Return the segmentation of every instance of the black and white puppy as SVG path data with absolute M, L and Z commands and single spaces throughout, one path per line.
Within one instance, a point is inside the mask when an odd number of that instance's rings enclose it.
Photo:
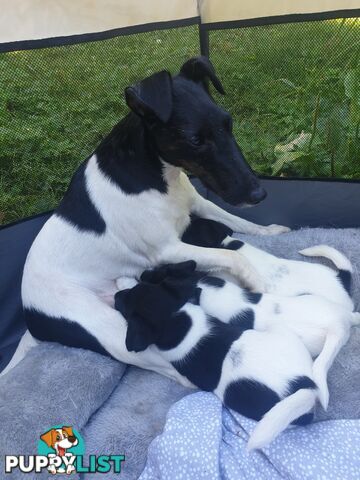
M 215 192 L 232 204 L 256 204 L 265 198 L 266 193 L 244 158 L 233 135 L 231 116 L 214 102 L 207 89 L 208 79 L 221 94 L 223 89 L 211 63 L 205 57 L 192 58 L 182 66 L 179 74 L 174 76 L 165 71 L 158 72 L 125 90 L 125 99 L 131 111 L 100 144 L 93 153 L 77 170 L 62 201 L 38 234 L 27 256 L 22 279 L 22 299 L 28 330 L 7 370 L 16 364 L 35 340 L 54 341 L 69 346 L 88 349 L 171 376 L 176 372 L 157 355 L 130 353 L 125 347 L 126 321 L 112 305 L 118 277 L 138 276 L 145 270 L 164 263 L 171 263 L 194 259 L 201 269 L 226 271 L 252 289 L 261 292 L 265 287 L 262 278 L 242 255 L 225 248 L 204 248 L 182 242 L 180 237 L 190 222 L 190 214 L 219 221 L 236 231 L 258 234 L 275 234 L 289 230 L 280 226 L 259 226 L 228 213 L 198 194 L 182 169 L 198 177 Z
M 249 448 L 262 448 L 292 422 L 303 425 L 312 421 L 312 409 L 318 397 L 318 390 L 313 377 L 313 364 L 311 356 L 299 337 L 288 329 L 279 329 L 259 331 L 255 329 L 256 317 L 252 294 L 246 301 L 246 293 L 240 294 L 238 308 L 230 318 L 219 318 L 206 312 L 202 304 L 209 308 L 210 296 L 217 290 L 224 290 L 225 297 L 220 302 L 226 306 L 228 298 L 224 280 L 195 272 L 196 262 L 191 261 L 180 264 L 163 266 L 153 271 L 144 272 L 139 283 L 132 288 L 118 292 L 115 297 L 115 306 L 124 316 L 128 323 L 126 345 L 129 351 L 142 352 L 152 346 L 183 376 L 200 389 L 214 392 L 227 406 L 248 417 L 260 421 L 249 441 Z M 218 305 L 219 297 L 214 295 L 214 311 Z
M 327 374 L 339 351 L 349 338 L 351 325 L 359 325 L 359 313 L 353 313 L 354 305 L 350 292 L 353 268 L 348 258 L 336 249 L 327 245 L 318 245 L 304 249 L 299 253 L 311 257 L 322 257 L 331 261 L 337 267 L 335 269 L 319 264 L 280 258 L 253 246 L 231 237 L 233 233 L 227 226 L 211 220 L 199 218 L 193 218 L 191 223 L 183 235 L 183 241 L 200 246 L 228 248 L 241 253 L 265 278 L 267 295 L 252 295 L 252 301 L 258 304 L 253 307 L 256 311 L 256 327 L 261 330 L 285 326 L 299 336 L 315 360 L 313 369 L 314 377 L 319 388 L 320 401 L 326 410 L 329 399 L 327 381 Z M 233 284 L 228 276 L 219 274 L 229 282 L 224 283 L 224 289 L 209 293 L 208 301 L 202 305 L 207 313 L 214 315 L 225 321 L 235 315 L 238 310 L 246 307 L 246 298 L 243 307 L 240 300 L 244 290 Z M 246 297 L 250 298 L 247 292 Z
M 323 408 L 327 409 L 329 398 L 327 382 L 327 374 L 341 348 L 349 339 L 351 327 L 360 324 L 360 313 L 354 312 L 343 306 L 318 295 L 308 294 L 289 297 L 272 294 L 255 294 L 244 289 L 233 283 L 219 278 L 209 277 L 215 279 L 211 282 L 208 278 L 199 281 L 198 285 L 201 289 L 199 304 L 206 314 L 213 316 L 224 322 L 230 322 L 241 315 L 250 308 L 254 316 L 254 327 L 257 331 L 276 332 L 286 333 L 288 331 L 296 335 L 306 347 L 311 356 L 315 359 L 313 367 L 313 378 L 319 388 L 319 398 Z
M 306 294 L 310 294 L 323 297 L 342 306 L 350 311 L 354 311 L 354 304 L 350 294 L 351 280 L 353 270 L 350 261 L 339 251 L 327 245 L 319 245 L 307 248 L 298 252 L 307 257 L 322 257 L 328 259 L 336 266 L 336 270 L 321 264 L 280 258 L 240 240 L 232 238 L 233 231 L 225 225 L 212 220 L 194 217 L 183 235 L 182 240 L 190 244 L 212 248 L 226 248 L 242 254 L 257 271 L 261 272 L 266 286 L 266 292 L 284 296 L 294 296 Z M 228 280 L 232 278 L 226 276 Z

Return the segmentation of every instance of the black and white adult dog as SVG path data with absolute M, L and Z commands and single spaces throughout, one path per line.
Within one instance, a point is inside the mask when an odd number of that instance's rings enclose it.
M 265 286 L 261 277 L 245 258 L 231 250 L 205 248 L 186 244 L 179 239 L 189 223 L 191 214 L 220 221 L 236 231 L 258 234 L 275 234 L 287 231 L 286 227 L 274 225 L 266 227 L 256 225 L 227 213 L 199 195 L 191 184 L 183 169 L 197 176 L 210 188 L 231 204 L 255 204 L 263 200 L 266 194 L 244 158 L 233 136 L 231 116 L 216 104 L 208 93 L 206 85 L 209 79 L 220 93 L 225 92 L 208 59 L 200 57 L 189 60 L 182 67 L 179 75 L 173 77 L 166 71 L 159 72 L 126 89 L 125 98 L 132 112 L 122 120 L 77 171 L 61 203 L 36 237 L 26 260 L 22 282 L 22 299 L 28 330 L 8 369 L 18 362 L 33 340 L 55 341 L 70 346 L 91 349 L 122 361 L 158 371 L 171 376 L 175 370 L 149 349 L 140 355 L 128 352 L 125 345 L 126 323 L 122 315 L 113 308 L 112 299 L 117 290 L 116 281 L 119 276 L 137 276 L 146 269 L 164 263 L 195 259 L 200 269 L 227 271 L 253 290 L 262 291 Z
M 195 272 L 195 261 L 161 267 L 143 274 L 139 283 L 132 288 L 119 291 L 115 297 L 115 306 L 124 316 L 128 323 L 126 346 L 131 351 L 140 352 L 155 344 L 161 355 L 175 367 L 177 371 L 193 384 L 203 390 L 212 391 L 229 407 L 244 415 L 259 421 L 249 441 L 248 448 L 260 448 L 266 445 L 291 423 L 306 424 L 312 420 L 312 409 L 317 399 L 326 407 L 328 398 L 326 375 L 334 356 L 328 353 L 336 342 L 337 352 L 349 337 L 351 325 L 360 324 L 360 315 L 318 296 L 281 297 L 269 294 L 255 295 L 233 283 L 222 279 Z M 311 348 L 318 356 L 313 365 L 310 353 Z

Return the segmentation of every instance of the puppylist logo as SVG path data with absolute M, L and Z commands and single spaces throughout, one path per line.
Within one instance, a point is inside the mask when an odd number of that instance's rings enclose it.
M 28 473 L 32 472 L 39 473 L 46 469 L 53 475 L 59 474 L 86 473 L 107 473 L 112 472 L 117 474 L 121 473 L 122 463 L 125 459 L 125 455 L 89 455 L 85 461 L 84 457 L 85 451 L 85 446 L 84 441 L 78 431 L 69 426 L 54 426 L 41 435 L 38 444 L 38 455 L 19 455 L 21 456 L 9 455 L 5 455 L 5 473 L 10 474 L 17 470 L 24 473 Z

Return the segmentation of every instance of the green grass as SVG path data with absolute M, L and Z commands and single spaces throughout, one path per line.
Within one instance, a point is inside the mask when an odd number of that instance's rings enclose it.
M 235 134 L 248 160 L 259 173 L 265 174 L 360 178 L 360 65 L 360 21 L 347 20 L 220 31 L 211 33 L 211 57 L 228 93 L 225 97 L 215 96 L 233 114 Z M 77 165 L 87 156 L 110 129 L 127 111 L 123 96 L 124 87 L 157 70 L 166 68 L 175 73 L 184 60 L 199 53 L 197 26 L 142 34 L 86 44 L 33 51 L 8 53 L 0 55 L 0 212 L 0 224 L 52 208 L 58 203 Z
M 360 19 L 293 24 L 221 31 L 211 34 L 211 57 L 217 66 L 229 95 L 222 101 L 232 113 L 235 121 L 235 131 L 240 144 L 254 168 L 261 174 L 289 176 L 360 178 Z

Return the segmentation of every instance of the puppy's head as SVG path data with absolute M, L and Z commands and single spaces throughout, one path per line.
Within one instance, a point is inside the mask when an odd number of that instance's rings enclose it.
M 151 344 L 158 345 L 173 327 L 172 319 L 182 306 L 196 295 L 198 275 L 195 271 L 197 264 L 193 261 L 178 264 L 166 265 L 144 272 L 139 283 L 131 289 L 119 291 L 115 296 L 115 308 L 122 313 L 128 324 L 126 339 L 126 346 L 128 350 L 138 352 L 144 350 Z
M 189 284 L 193 284 L 197 277 L 196 270 L 196 261 L 190 260 L 174 264 L 168 264 L 162 265 L 151 270 L 147 270 L 142 273 L 140 280 L 147 283 L 158 284 L 164 282 L 164 284 L 174 285 L 178 284 L 182 285 Z M 182 294 L 179 292 L 180 296 Z
M 144 120 L 145 124 L 150 131 L 160 157 L 167 163 L 181 167 L 202 180 L 204 184 L 229 203 L 235 205 L 260 203 L 267 194 L 260 185 L 256 176 L 247 163 L 232 133 L 232 116 L 216 104 L 208 90 L 208 81 L 210 81 L 219 93 L 224 94 L 224 90 L 210 61 L 205 57 L 197 57 L 186 62 L 182 67 L 179 74 L 172 78 L 168 72 L 164 71 L 154 74 L 136 85 L 128 87 L 125 91 L 126 100 L 129 107 Z

